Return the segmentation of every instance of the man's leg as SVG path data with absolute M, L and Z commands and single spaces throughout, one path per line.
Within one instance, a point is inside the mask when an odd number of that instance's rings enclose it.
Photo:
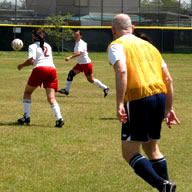
M 139 142 L 134 142 L 122 141 L 122 153 L 124 158 L 134 170 L 137 175 L 139 176 L 152 186 L 156 188 L 160 191 L 163 189 L 164 179 L 159 176 L 154 170 L 150 161 L 140 154 L 140 148 L 139 150 L 141 143 Z
M 166 180 L 169 180 L 167 167 L 167 163 L 166 160 L 161 152 L 160 153 L 159 147 L 157 141 L 158 140 L 151 140 L 151 141 L 147 143 L 143 143 L 142 146 L 144 151 L 148 157 L 152 164 L 153 169 L 154 169 L 159 176 Z

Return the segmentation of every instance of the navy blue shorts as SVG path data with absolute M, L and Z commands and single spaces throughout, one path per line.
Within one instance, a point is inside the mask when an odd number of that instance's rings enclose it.
M 125 109 L 127 113 L 128 117 L 127 123 L 123 124 L 122 125 L 122 140 L 147 142 L 152 139 L 156 139 L 154 140 L 160 139 L 161 125 L 164 118 L 165 107 L 166 99 L 166 95 L 164 94 L 157 94 L 152 96 L 151 96 L 141 99 L 129 102 L 125 105 Z

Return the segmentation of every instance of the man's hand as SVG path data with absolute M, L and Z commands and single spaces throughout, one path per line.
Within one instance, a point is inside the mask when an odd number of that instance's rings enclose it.
M 120 104 L 117 108 L 117 117 L 120 122 L 125 123 L 127 122 L 127 113 L 126 112 L 123 104 Z
M 172 125 L 176 125 L 176 124 L 180 125 L 180 122 L 178 118 L 177 118 L 175 113 L 174 110 L 170 110 L 167 114 L 166 112 L 165 120 L 168 127 L 171 128 Z

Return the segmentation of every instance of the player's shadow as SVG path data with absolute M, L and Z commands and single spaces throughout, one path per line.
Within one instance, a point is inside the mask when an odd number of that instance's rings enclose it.
M 21 124 L 17 122 L 7 122 L 9 123 L 5 122 L 0 122 L 0 127 L 3 126 L 13 126 L 28 127 L 36 127 L 51 128 L 57 128 L 53 126 L 42 125 L 32 124 Z
M 77 96 L 68 95 L 60 94 L 61 95 L 56 94 L 56 97 L 60 98 L 59 97 L 65 98 L 63 97 L 68 98 L 66 97 L 71 98 L 77 98 Z
M 10 122 L 8 123 L 4 122 L 0 122 L 0 126 L 18 126 L 20 124 L 16 122 Z
M 107 118 L 99 118 L 99 120 L 117 120 L 117 118 L 109 117 Z

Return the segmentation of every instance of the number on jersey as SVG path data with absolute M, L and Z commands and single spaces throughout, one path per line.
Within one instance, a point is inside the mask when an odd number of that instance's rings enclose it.
M 48 49 L 45 45 L 44 48 L 44 55 L 45 57 L 49 57 L 48 53 Z

